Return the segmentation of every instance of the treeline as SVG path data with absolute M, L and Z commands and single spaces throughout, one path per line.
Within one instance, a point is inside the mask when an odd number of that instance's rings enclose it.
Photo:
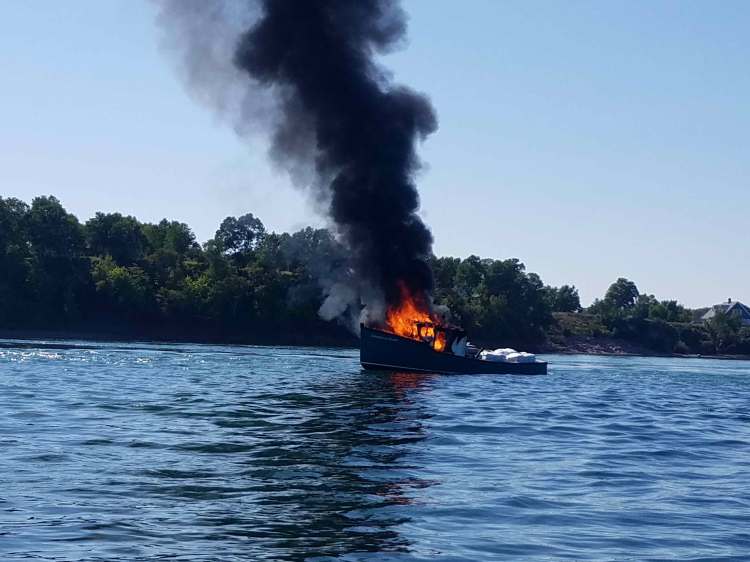
M 143 337 L 191 338 L 212 341 L 239 341 L 309 343 L 342 343 L 355 341 L 349 332 L 334 322 L 323 322 L 317 314 L 324 296 L 318 279 L 346 265 L 346 253 L 327 230 L 307 228 L 294 233 L 268 233 L 260 220 L 251 214 L 237 218 L 228 216 L 219 226 L 214 237 L 201 246 L 187 224 L 165 219 L 155 225 L 116 213 L 99 213 L 83 224 L 54 197 L 36 197 L 30 205 L 14 198 L 0 199 L 0 328 L 7 330 L 73 331 Z M 519 343 L 543 341 L 545 331 L 554 321 L 552 312 L 581 308 L 575 287 L 552 288 L 544 285 L 537 275 L 527 272 L 518 260 L 495 261 L 472 256 L 466 259 L 434 258 L 437 302 L 449 305 L 455 321 L 467 327 L 479 339 Z
M 346 269 L 348 255 L 327 230 L 307 228 L 291 234 L 267 232 L 261 220 L 251 214 L 224 219 L 212 239 L 201 245 L 187 224 L 165 219 L 155 225 L 116 213 L 98 213 L 83 224 L 53 196 L 35 198 L 30 205 L 17 199 L 0 197 L 0 329 L 8 332 L 39 331 L 132 337 L 268 343 L 353 344 L 356 340 L 344 326 L 323 320 L 317 315 L 324 297 L 320 281 Z M 619 278 L 601 299 L 583 310 L 575 286 L 550 287 L 516 259 L 496 260 L 471 256 L 467 258 L 433 257 L 436 303 L 448 306 L 454 323 L 464 326 L 478 343 L 538 347 L 553 341 L 565 348 L 565 338 L 606 336 L 627 340 L 655 351 L 667 353 L 750 353 L 750 331 L 735 318 L 719 314 L 708 323 L 695 323 L 696 312 L 640 292 L 632 281 Z
M 650 349 L 665 353 L 694 354 L 750 354 L 750 328 L 743 326 L 739 317 L 719 311 L 708 321 L 701 321 L 701 316 L 709 309 L 689 310 L 673 300 L 658 301 L 653 295 L 640 293 L 634 281 L 620 278 L 611 285 L 603 298 L 595 301 L 586 311 L 597 319 L 603 327 L 603 333 L 640 344 Z
M 321 292 L 309 264 L 321 256 L 335 259 L 338 246 L 326 230 L 305 229 L 292 235 L 267 233 L 261 221 L 251 215 L 223 220 L 214 238 L 201 247 L 187 224 L 164 219 L 157 224 L 142 223 L 129 215 L 99 213 L 82 225 L 55 197 L 37 197 L 29 205 L 16 199 L 0 199 L 0 328 L 18 330 L 79 331 L 131 336 L 267 342 L 320 343 L 343 341 L 352 337 L 341 327 L 317 318 Z
M 432 264 L 436 282 L 435 301 L 447 306 L 455 323 L 465 327 L 477 342 L 495 343 L 503 342 L 507 345 L 525 345 L 543 342 L 546 338 L 546 332 L 555 322 L 553 312 L 575 312 L 581 308 L 578 292 L 574 286 L 564 285 L 558 288 L 545 285 L 536 273 L 527 273 L 523 264 L 516 259 L 496 260 L 471 256 L 465 259 L 446 257 L 433 259 Z

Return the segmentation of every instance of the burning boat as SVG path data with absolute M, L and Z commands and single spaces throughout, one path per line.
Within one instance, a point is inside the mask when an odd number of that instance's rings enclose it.
M 391 82 L 389 73 L 379 66 L 379 56 L 402 43 L 406 32 L 406 12 L 397 0 L 329 1 L 258 0 L 249 11 L 238 6 L 249 2 L 194 2 L 163 0 L 159 20 L 169 31 L 169 45 L 186 56 L 181 67 L 196 71 L 186 73 L 200 100 L 209 101 L 244 136 L 257 130 L 269 133 L 273 161 L 315 191 L 315 200 L 322 202 L 349 257 L 346 267 L 321 272 L 327 295 L 320 315 L 327 319 L 359 313 L 362 305 L 374 314 L 362 328 L 361 359 L 364 367 L 439 372 L 492 373 L 544 373 L 547 365 L 523 354 L 484 353 L 469 346 L 465 334 L 434 316 L 430 295 L 435 282 L 429 265 L 433 240 L 430 230 L 419 215 L 419 196 L 414 177 L 421 167 L 416 146 L 437 129 L 437 116 L 427 96 Z
M 536 359 L 533 355 L 512 350 L 482 350 L 469 344 L 466 332 L 462 329 L 444 324 L 437 319 L 408 294 L 404 294 L 402 301 L 397 307 L 390 307 L 387 312 L 385 325 L 373 327 L 361 324 L 360 362 L 365 369 L 391 370 L 438 373 L 493 374 L 547 374 L 547 363 Z

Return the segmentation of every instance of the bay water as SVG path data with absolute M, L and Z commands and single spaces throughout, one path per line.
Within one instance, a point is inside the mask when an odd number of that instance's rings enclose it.
M 535 560 L 750 560 L 750 362 L 696 359 L 572 356 L 550 356 L 547 376 L 437 375 L 361 371 L 356 350 L 178 344 L 117 344 L 86 342 L 27 342 L 0 340 L 0 560 L 75 560 L 284 561 L 353 560 L 442 561 Z

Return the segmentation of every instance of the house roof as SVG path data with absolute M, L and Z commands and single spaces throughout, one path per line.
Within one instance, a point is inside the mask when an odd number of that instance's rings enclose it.
M 750 320 L 750 308 L 742 303 L 737 301 L 735 301 L 727 308 L 726 313 L 732 313 L 739 314 L 741 318 L 745 319 Z
M 715 305 L 704 314 L 702 318 L 704 320 L 708 320 L 714 317 L 719 312 L 736 315 L 745 323 L 750 323 L 750 307 L 749 307 L 738 301 L 733 302 L 729 301 L 728 302 Z

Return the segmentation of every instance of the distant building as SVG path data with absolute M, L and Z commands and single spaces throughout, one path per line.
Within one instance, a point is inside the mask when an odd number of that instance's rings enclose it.
M 715 305 L 708 310 L 702 317 L 702 321 L 707 321 L 714 317 L 719 312 L 733 315 L 739 318 L 743 326 L 750 326 L 750 307 L 747 306 L 738 301 L 733 301 L 729 298 L 727 302 Z

